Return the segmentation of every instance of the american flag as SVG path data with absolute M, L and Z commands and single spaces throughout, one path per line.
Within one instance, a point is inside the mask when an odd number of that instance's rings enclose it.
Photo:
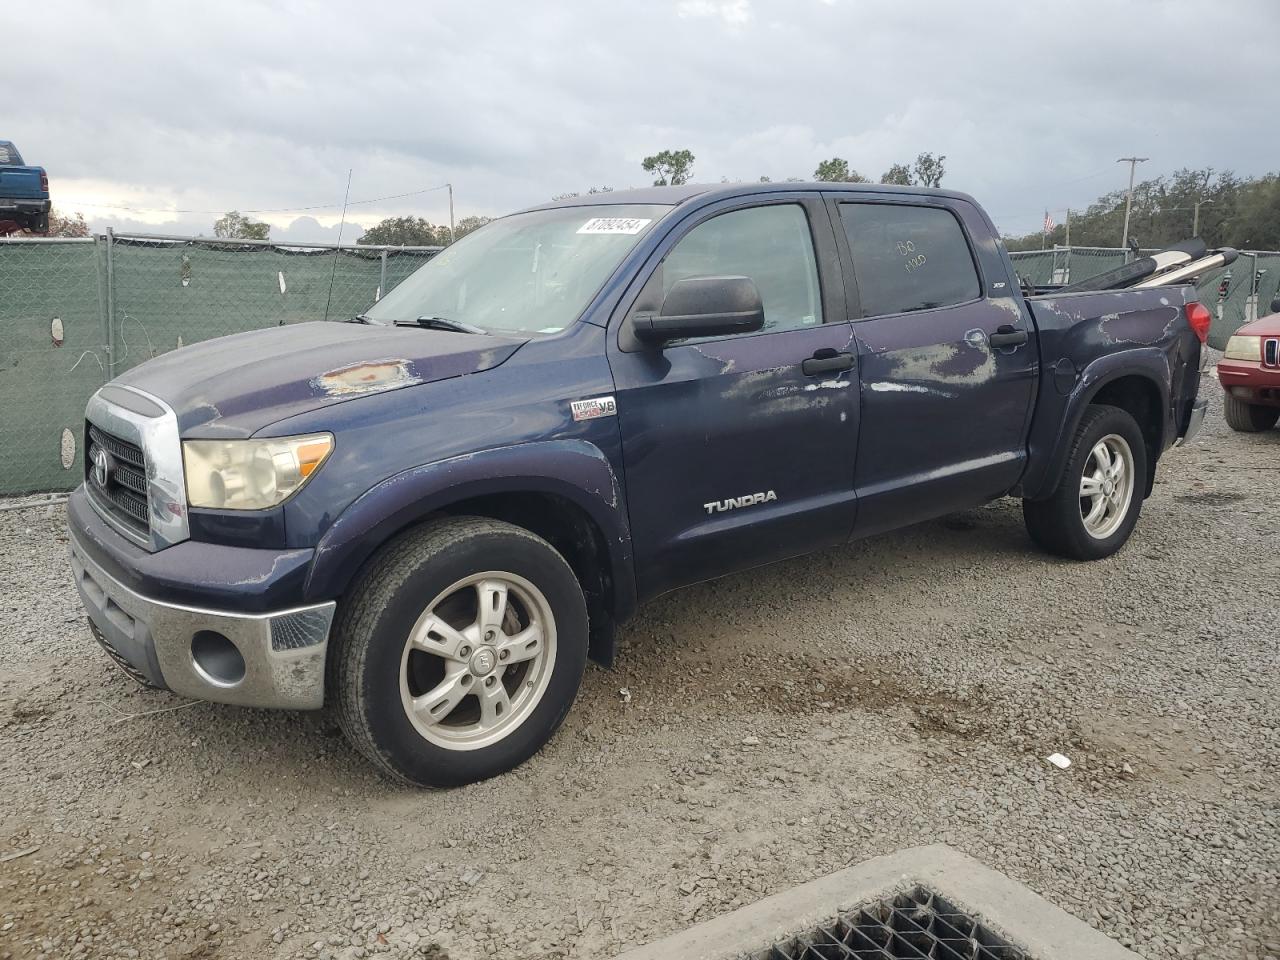
M 1044 232 L 1047 233 L 1052 232 L 1056 225 L 1049 212 L 1046 209 L 1044 220 Z

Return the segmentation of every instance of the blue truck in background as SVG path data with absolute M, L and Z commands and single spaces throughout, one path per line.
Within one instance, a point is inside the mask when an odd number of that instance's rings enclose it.
M 684 586 L 1008 497 L 1020 497 L 1030 538 L 1049 553 L 1084 560 L 1108 557 L 1129 539 L 1164 452 L 1199 429 L 1206 407 L 1198 392 L 1209 315 L 1188 285 L 1026 296 L 989 216 L 966 194 L 912 187 L 789 183 L 652 188 L 567 199 L 500 218 L 448 247 L 360 317 L 244 333 L 186 347 L 148 361 L 98 390 L 85 411 L 86 477 L 68 502 L 72 572 L 98 642 L 138 681 L 191 697 L 257 707 L 332 708 L 351 743 L 385 773 L 415 785 L 450 786 L 490 777 L 525 761 L 553 735 L 572 705 L 588 658 L 611 662 L 615 629 L 647 599 Z
M 13 142 L 0 140 L 0 224 L 8 223 L 37 234 L 47 234 L 51 205 L 48 178 L 44 168 L 25 165 L 22 157 Z

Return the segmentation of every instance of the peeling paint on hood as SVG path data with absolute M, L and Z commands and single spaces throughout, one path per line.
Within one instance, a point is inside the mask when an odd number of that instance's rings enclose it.
M 333 404 L 428 383 L 479 373 L 500 365 L 527 341 L 523 339 L 422 329 L 336 322 L 309 322 L 217 338 L 166 353 L 123 374 L 118 382 L 138 387 L 163 399 L 176 411 L 183 436 L 242 438 L 276 421 Z
M 351 396 L 382 392 L 400 387 L 423 382 L 411 372 L 409 361 L 405 359 L 384 359 L 346 365 L 317 376 L 311 382 L 316 391 L 332 396 Z

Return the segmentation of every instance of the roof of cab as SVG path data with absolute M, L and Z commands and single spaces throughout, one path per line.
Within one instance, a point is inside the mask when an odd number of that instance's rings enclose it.
M 969 195 L 954 191 L 916 186 L 904 186 L 864 183 L 832 182 L 766 182 L 762 183 L 687 184 L 676 186 L 654 186 L 585 194 L 535 205 L 517 212 L 565 207 L 623 204 L 656 204 L 676 206 L 698 198 L 704 204 L 721 198 L 778 193 L 786 193 L 855 190 L 859 192 L 935 196 L 976 203 Z

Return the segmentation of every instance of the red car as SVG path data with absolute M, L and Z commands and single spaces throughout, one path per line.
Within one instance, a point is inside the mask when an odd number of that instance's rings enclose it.
M 1217 365 L 1218 376 L 1225 393 L 1225 416 L 1229 426 L 1236 431 L 1255 432 L 1270 429 L 1280 420 L 1280 296 L 1271 302 L 1271 314 L 1241 327 L 1229 339 L 1223 357 Z

